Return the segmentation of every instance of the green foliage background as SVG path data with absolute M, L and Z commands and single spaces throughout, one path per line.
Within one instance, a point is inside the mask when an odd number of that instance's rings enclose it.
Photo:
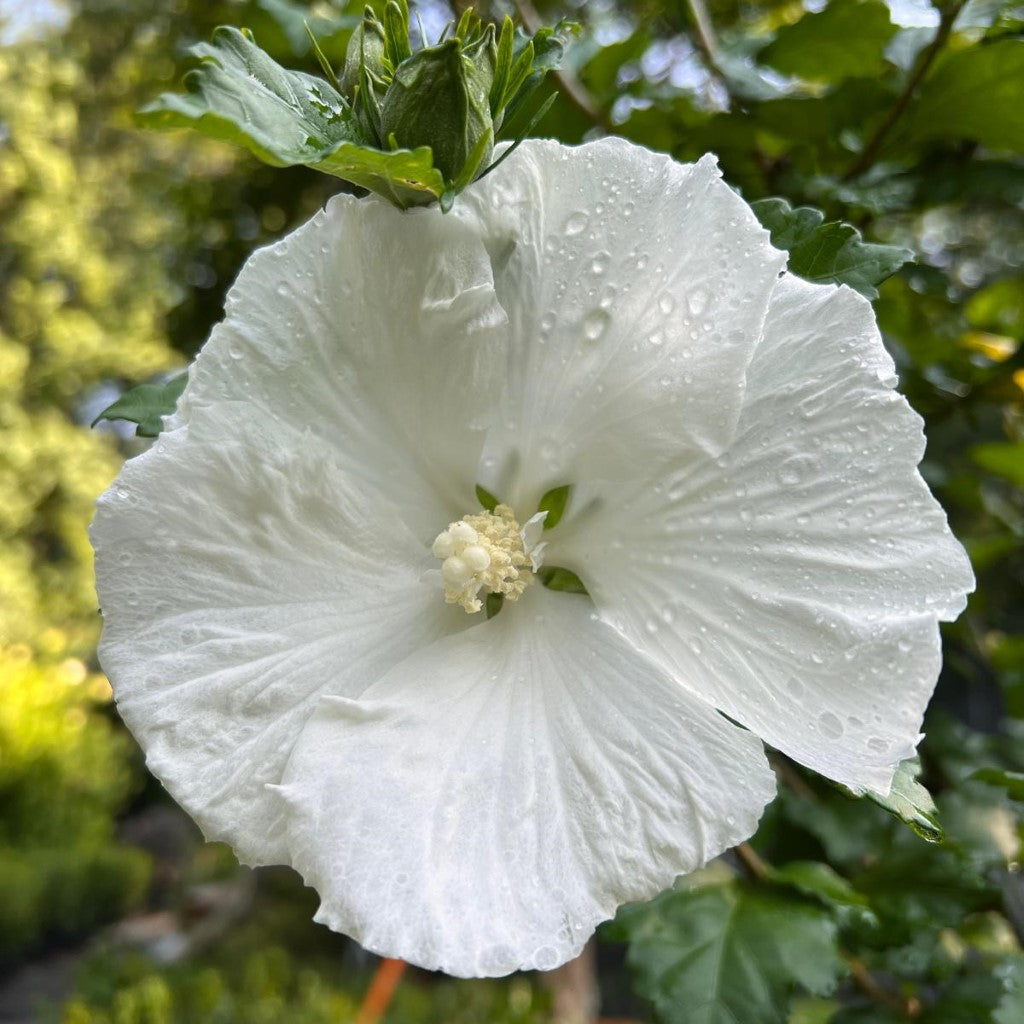
M 1018 3 L 859 0 L 681 3 L 538 4 L 545 22 L 567 13 L 585 26 L 562 77 L 544 86 L 559 96 L 536 132 L 572 142 L 611 131 L 685 160 L 716 151 L 727 179 L 751 201 L 777 196 L 858 228 L 865 243 L 907 246 L 917 258 L 880 286 L 875 306 L 907 395 L 926 420 L 929 445 L 923 471 L 968 547 L 980 582 L 966 614 L 946 631 L 945 669 L 928 720 L 921 764 L 947 838 L 933 846 L 876 805 L 848 797 L 779 757 L 780 794 L 753 841 L 647 906 L 628 908 L 602 933 L 601 976 L 607 1011 L 672 1024 L 891 1024 L 1016 1024 L 1024 1019 L 1024 882 L 1018 868 L 1024 788 L 1024 772 L 1024 558 L 1024 8 Z M 336 67 L 360 8 L 273 0 L 69 0 L 49 28 L 17 14 L 0 47 L 0 964 L 7 973 L 70 942 L 86 950 L 72 995 L 56 993 L 44 1018 L 71 1024 L 350 1020 L 371 969 L 348 945 L 309 924 L 310 900 L 288 872 L 261 873 L 252 902 L 215 945 L 162 963 L 151 943 L 133 951 L 97 928 L 128 913 L 169 915 L 188 933 L 183 906 L 199 886 L 242 884 L 228 854 L 189 842 L 179 857 L 131 842 L 133 822 L 170 809 L 116 717 L 93 655 L 98 626 L 86 532 L 93 501 L 140 442 L 87 423 L 125 387 L 184 366 L 220 315 L 223 294 L 248 252 L 306 219 L 340 183 L 304 168 L 270 169 L 239 150 L 182 133 L 145 135 L 133 127 L 130 112 L 178 82 L 184 49 L 223 23 L 248 26 L 279 63 L 317 73 L 302 22 L 307 17 Z M 547 1001 L 534 979 L 475 984 L 414 977 L 403 984 L 388 1020 L 527 1022 L 547 1019 Z M 866 251 L 837 226 L 812 256 L 820 276 L 863 272 Z M 442 6 L 424 5 L 426 23 L 436 25 Z

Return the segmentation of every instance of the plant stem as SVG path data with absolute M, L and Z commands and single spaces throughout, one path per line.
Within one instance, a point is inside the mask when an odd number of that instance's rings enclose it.
M 717 71 L 718 44 L 712 21 L 704 0 L 686 0 L 686 4 L 694 24 L 695 32 L 695 43 L 712 71 Z
M 753 877 L 760 881 L 768 879 L 770 872 L 770 868 L 765 862 L 748 843 L 744 842 L 735 846 L 735 851 L 745 867 Z
M 386 1012 L 388 1008 L 407 965 L 404 961 L 395 959 L 382 959 L 379 964 L 353 1024 L 377 1024 Z
M 957 0 L 952 5 L 943 8 L 935 37 L 931 43 L 920 55 L 900 95 L 859 155 L 844 175 L 842 180 L 848 181 L 859 176 L 872 167 L 890 133 L 906 112 L 921 82 L 948 40 L 955 21 L 966 0 Z

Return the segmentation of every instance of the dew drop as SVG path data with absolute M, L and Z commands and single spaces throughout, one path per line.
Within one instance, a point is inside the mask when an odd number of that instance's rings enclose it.
M 675 307 L 675 299 L 668 293 L 663 293 L 658 301 L 658 306 L 661 312 L 665 315 L 671 314 Z
M 610 321 L 610 316 L 607 311 L 601 309 L 597 309 L 588 314 L 584 319 L 583 324 L 583 332 L 585 337 L 590 341 L 594 342 L 599 340 L 603 336 L 609 325 Z
M 698 287 L 693 290 L 687 298 L 687 306 L 692 316 L 699 316 L 706 309 L 709 297 L 707 292 L 704 288 Z
M 565 225 L 565 234 L 568 236 L 575 236 L 583 232 L 587 226 L 589 219 L 588 215 L 583 211 L 577 211 L 570 215 Z
M 601 251 L 594 256 L 591 263 L 591 272 L 596 275 L 601 275 L 605 273 L 611 261 L 611 255 L 606 251 Z
M 830 712 L 823 712 L 818 719 L 822 733 L 831 738 L 835 739 L 843 736 L 844 728 L 837 716 Z

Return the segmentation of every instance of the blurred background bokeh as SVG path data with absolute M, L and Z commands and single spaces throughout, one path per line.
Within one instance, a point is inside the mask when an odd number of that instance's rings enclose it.
M 1013 776 L 975 774 L 1023 770 L 1024 656 L 1022 581 L 1024 433 L 1024 7 L 990 0 L 934 6 L 926 0 L 712 0 L 708 3 L 600 2 L 482 6 L 484 11 L 552 21 L 565 13 L 584 26 L 563 74 L 545 86 L 560 96 L 536 132 L 574 142 L 611 131 L 686 160 L 714 150 L 728 180 L 750 200 L 776 194 L 855 224 L 868 239 L 911 246 L 918 259 L 884 284 L 875 306 L 907 395 L 927 421 L 926 476 L 970 551 L 980 582 L 967 614 L 946 632 L 946 664 L 923 748 L 924 779 L 936 794 L 948 842 L 932 846 L 877 807 L 853 800 L 779 759 L 782 793 L 744 857 L 727 856 L 705 880 L 743 909 L 718 958 L 743 986 L 744 950 L 792 945 L 792 956 L 754 956 L 766 974 L 744 1017 L 720 997 L 710 1011 L 692 1002 L 685 967 L 705 939 L 686 930 L 691 887 L 604 931 L 597 959 L 606 1017 L 718 1024 L 924 1021 L 928 1024 L 1024 1022 L 1024 888 L 1017 870 L 1022 828 Z M 146 771 L 141 754 L 119 720 L 94 652 L 100 626 L 86 532 L 95 499 L 142 442 L 112 423 L 89 429 L 94 416 L 129 386 L 184 367 L 221 314 L 223 295 L 248 253 L 307 219 L 342 183 L 304 169 L 273 170 L 233 147 L 181 133 L 147 134 L 133 127 L 132 110 L 181 81 L 187 47 L 221 24 L 246 25 L 281 64 L 317 72 L 303 24 L 307 19 L 336 66 L 362 5 L 284 0 L 0 0 L 0 1021 L 64 1024 L 336 1024 L 354 1019 L 377 961 L 310 920 L 317 900 L 288 869 L 240 870 L 228 848 L 207 844 Z M 387 1011 L 386 1021 L 519 1024 L 551 1020 L 549 985 L 536 976 L 473 983 L 408 971 Z M 446 3 L 414 4 L 431 38 L 452 15 Z M 799 885 L 772 865 L 816 864 Z

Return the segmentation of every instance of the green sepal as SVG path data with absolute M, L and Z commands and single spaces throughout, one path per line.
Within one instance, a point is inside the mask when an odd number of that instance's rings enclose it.
M 485 614 L 488 620 L 496 616 L 502 609 L 504 602 L 504 595 L 499 593 L 490 593 L 486 596 L 484 604 Z
M 904 264 L 913 260 L 915 254 L 903 247 L 864 242 L 858 230 L 852 226 L 838 221 L 826 222 L 822 211 L 809 207 L 793 207 L 783 198 L 769 198 L 753 202 L 751 206 L 762 225 L 770 231 L 772 244 L 789 252 L 789 270 L 797 276 L 814 283 L 846 284 L 872 300 L 878 296 L 877 285 L 892 275 Z
M 308 22 L 303 22 L 308 37 L 311 49 L 327 80 L 335 90 L 342 92 L 341 85 L 328 59 Z
M 163 428 L 163 417 L 173 414 L 187 383 L 188 373 L 183 373 L 163 383 L 145 383 L 130 389 L 100 413 L 91 423 L 93 428 L 102 420 L 120 420 L 136 423 L 136 436 L 147 437 L 157 437 Z
M 571 496 L 572 485 L 563 485 L 549 490 L 541 498 L 538 507 L 538 512 L 548 512 L 543 524 L 545 530 L 553 529 L 563 518 Z
M 488 511 L 493 512 L 500 501 L 492 494 L 480 485 L 478 483 L 475 488 L 476 497 L 482 507 Z
M 919 836 L 929 842 L 942 842 L 945 835 L 938 819 L 937 809 L 931 794 L 918 780 L 921 768 L 919 759 L 915 757 L 901 762 L 895 774 L 890 792 L 886 797 L 870 792 L 866 794 L 868 798 L 907 824 Z
M 384 26 L 387 49 L 387 54 L 393 68 L 397 69 L 400 63 L 408 59 L 412 54 L 409 33 L 409 13 L 408 6 L 404 1 L 400 4 L 394 0 L 389 0 L 384 11 Z
M 585 586 L 578 576 L 572 571 L 563 567 L 551 566 L 543 566 L 538 570 L 537 575 L 542 585 L 553 591 L 589 595 Z
M 363 71 L 384 85 L 391 79 L 392 66 L 387 59 L 387 46 L 384 27 L 377 18 L 372 8 L 366 7 L 362 20 L 350 38 L 346 52 L 345 62 L 340 81 L 339 91 L 355 103 L 356 90 L 361 85 Z

